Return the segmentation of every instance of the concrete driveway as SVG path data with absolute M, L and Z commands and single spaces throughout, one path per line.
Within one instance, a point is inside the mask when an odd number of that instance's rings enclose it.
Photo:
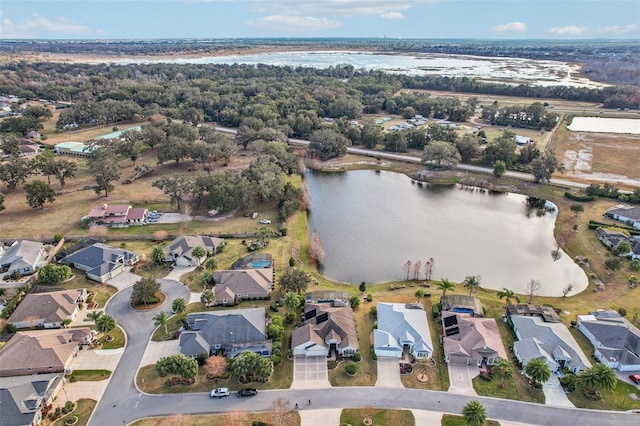
M 147 346 L 141 362 L 140 363 L 140 367 L 156 363 L 161 357 L 170 356 L 176 354 L 180 352 L 179 343 L 179 339 L 160 342 L 156 342 L 150 341 Z
M 450 381 L 450 385 L 448 392 L 466 395 L 475 396 L 477 395 L 472 384 L 472 379 L 478 375 L 481 370 L 476 366 L 459 365 L 448 363 L 448 369 Z
M 543 390 L 545 397 L 545 405 L 549 405 L 554 406 L 575 408 L 575 407 L 568 398 L 563 389 L 559 381 L 558 377 L 554 374 L 552 374 L 550 380 L 543 384 Z
M 124 348 L 109 350 L 91 350 L 85 349 L 78 351 L 78 355 L 71 361 L 71 367 L 75 370 L 81 370 L 104 369 L 114 372 L 122 355 Z M 103 394 L 110 380 L 106 379 L 99 381 L 86 381 L 68 382 L 64 384 L 64 391 L 63 395 L 69 400 L 74 401 L 83 398 L 90 398 L 99 401 Z M 66 402 L 61 399 L 59 394 L 58 399 L 61 403 Z
M 195 266 L 185 267 L 179 266 L 175 266 L 164 278 L 164 279 L 177 281 L 179 282 L 182 275 L 192 271 L 196 269 L 196 267 Z
M 116 288 L 120 291 L 133 285 L 143 277 L 126 270 L 117 276 L 106 281 L 106 283 Z
M 291 389 L 311 389 L 332 387 L 328 379 L 327 359 L 323 356 L 310 356 L 308 357 L 301 355 L 294 357 L 294 375 Z
M 376 387 L 404 387 L 401 381 L 400 376 L 399 359 L 386 357 L 377 357 L 377 380 L 375 384 Z

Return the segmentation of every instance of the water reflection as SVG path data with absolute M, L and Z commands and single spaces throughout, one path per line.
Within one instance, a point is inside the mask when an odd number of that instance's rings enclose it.
M 320 271 L 331 280 L 351 283 L 392 281 L 406 278 L 404 265 L 410 260 L 413 264 L 434 258 L 433 279 L 447 278 L 459 282 L 469 275 L 481 275 L 483 288 L 500 289 L 506 287 L 523 294 L 528 281 L 535 279 L 542 283 L 541 295 L 561 296 L 563 288 L 572 283 L 574 294 L 587 287 L 587 276 L 566 254 L 554 261 L 549 253 L 557 248 L 552 233 L 557 212 L 553 211 L 538 216 L 527 202 L 526 197 L 516 194 L 498 194 L 454 187 L 412 185 L 405 175 L 390 172 L 354 171 L 339 173 L 308 172 L 307 179 L 312 200 L 309 222 L 310 230 L 318 230 L 325 253 Z M 420 275 L 424 280 L 424 267 Z

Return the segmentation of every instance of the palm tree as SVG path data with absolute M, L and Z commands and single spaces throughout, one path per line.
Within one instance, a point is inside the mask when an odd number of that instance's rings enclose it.
M 206 306 L 204 307 L 208 307 L 214 302 L 215 298 L 214 292 L 210 289 L 205 289 L 202 293 L 200 299 L 200 301 Z
M 540 385 L 550 379 L 551 371 L 549 366 L 544 358 L 534 358 L 527 363 L 525 367 L 525 372 L 536 384 Z
M 284 304 L 289 310 L 294 311 L 300 307 L 300 300 L 298 296 L 295 292 L 287 292 L 284 297 Z
M 469 294 L 471 297 L 472 292 L 477 291 L 480 287 L 480 277 L 478 276 L 467 276 L 463 282 L 464 283 L 464 287 L 469 289 L 470 293 Z
M 515 299 L 519 304 L 520 300 L 519 298 L 512 290 L 505 288 L 504 288 L 496 294 L 501 299 L 506 299 L 506 304 L 509 305 L 511 304 L 511 299 Z
M 210 257 L 205 263 L 205 268 L 210 271 L 213 271 L 217 269 L 218 265 L 217 259 L 214 257 Z
M 93 310 L 95 311 L 90 312 L 87 316 L 90 320 L 97 324 L 98 319 L 103 315 L 103 311 Z
M 172 304 L 172 311 L 179 315 L 183 313 L 186 309 L 187 305 L 185 299 L 183 298 L 178 298 L 174 300 Z
M 63 327 L 66 328 L 71 324 L 72 320 L 71 318 L 64 318 L 62 322 Z
M 500 376 L 500 381 L 499 386 L 500 388 L 504 387 L 504 379 L 511 376 L 513 372 L 513 368 L 512 364 L 508 360 L 500 358 L 491 368 L 492 372 L 494 372 Z
M 164 328 L 165 335 L 167 335 L 168 334 L 167 325 L 169 318 L 169 317 L 167 313 L 168 312 L 162 311 L 153 317 L 154 325 L 157 326 L 163 326 Z
M 617 385 L 617 376 L 614 370 L 604 364 L 598 363 L 592 367 L 581 372 L 579 376 L 579 381 L 584 385 L 587 392 L 590 395 L 596 394 L 600 390 L 612 390 Z
M 425 297 L 425 293 L 422 289 L 418 289 L 417 291 L 416 289 L 415 296 L 417 300 L 417 303 L 419 303 L 421 298 L 424 297 Z
M 447 291 L 454 291 L 455 289 L 455 285 L 447 279 L 443 278 L 438 282 L 435 285 L 437 288 L 442 290 L 442 296 L 445 296 Z
M 107 337 L 107 340 L 112 340 L 110 333 L 116 326 L 116 320 L 110 315 L 104 314 L 99 317 L 96 323 L 97 330 L 101 333 L 106 333 Z
M 462 411 L 462 415 L 467 426 L 485 426 L 487 419 L 487 413 L 485 408 L 480 402 L 476 400 L 472 400 L 463 407 Z

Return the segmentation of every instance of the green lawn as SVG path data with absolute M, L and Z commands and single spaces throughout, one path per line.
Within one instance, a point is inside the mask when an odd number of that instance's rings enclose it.
M 81 399 L 76 401 L 77 405 L 74 411 L 60 418 L 52 424 L 55 426 L 62 426 L 65 424 L 65 420 L 73 418 L 74 416 L 78 416 L 78 422 L 73 426 L 83 426 L 87 425 L 90 417 L 97 403 L 95 400 L 89 399 Z M 60 404 L 64 405 L 63 403 Z
M 598 401 L 591 400 L 585 397 L 584 393 L 584 389 L 579 383 L 576 391 L 568 394 L 569 399 L 576 407 L 581 408 L 604 410 L 614 410 L 623 411 L 633 409 L 640 409 L 640 390 L 635 386 L 619 381 L 613 391 L 601 391 L 602 395 L 602 399 Z M 638 400 L 634 400 L 628 396 L 633 394 Z
M 263 422 L 267 424 L 273 421 L 271 413 L 247 413 L 243 411 L 237 410 L 223 414 L 201 415 L 185 415 L 179 414 L 169 417 L 157 417 L 142 419 L 131 423 L 132 426 L 211 426 L 250 425 L 254 422 Z M 292 420 L 289 424 L 292 426 L 300 426 L 300 417 L 298 413 L 294 411 L 289 413 Z
M 444 426 L 467 426 L 467 424 L 462 416 L 452 415 L 448 414 L 444 414 L 442 418 L 441 425 Z M 500 426 L 499 422 L 492 420 L 488 420 L 484 426 Z
M 488 396 L 498 398 L 507 399 L 544 404 L 545 398 L 542 390 L 533 388 L 527 385 L 515 368 L 513 376 L 504 380 L 504 387 L 499 387 L 500 378 L 494 375 L 490 381 L 486 381 L 478 376 L 472 380 L 474 389 L 479 396 Z
M 68 378 L 70 382 L 81 381 L 97 381 L 104 380 L 110 377 L 111 373 L 112 372 L 108 370 L 99 369 L 95 370 L 74 370 Z
M 369 418 L 373 421 L 371 425 L 380 426 L 411 426 L 415 425 L 415 420 L 412 412 L 408 410 L 375 409 L 371 407 L 367 408 L 357 409 L 343 409 L 341 414 L 340 421 L 341 424 L 357 425 L 362 425 L 365 418 Z
M 121 348 L 125 346 L 125 335 L 123 330 L 118 326 L 109 333 L 114 339 L 113 341 L 109 342 L 106 341 L 106 334 L 101 337 L 98 342 L 102 344 L 102 349 L 116 349 Z

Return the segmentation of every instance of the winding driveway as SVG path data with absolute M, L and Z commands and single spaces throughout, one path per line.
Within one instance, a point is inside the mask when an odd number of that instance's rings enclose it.
M 206 393 L 164 395 L 150 395 L 141 393 L 134 384 L 137 371 L 154 328 L 152 317 L 175 298 L 189 296 L 188 288 L 175 280 L 160 280 L 163 290 L 168 296 L 166 303 L 153 310 L 142 312 L 133 311 L 129 306 L 131 287 L 118 292 L 109 302 L 106 308 L 107 313 L 114 316 L 127 335 L 127 344 L 121 359 L 90 420 L 90 425 L 105 426 L 124 424 L 143 417 L 179 414 L 201 414 L 221 412 L 237 409 L 252 411 L 268 411 L 276 398 L 285 398 L 292 404 L 298 403 L 300 407 L 306 407 L 308 399 L 312 401 L 310 408 L 342 408 L 370 406 L 427 410 L 442 412 L 459 413 L 464 405 L 472 399 L 478 399 L 486 408 L 490 418 L 515 423 L 538 424 L 578 424 L 582 426 L 597 425 L 637 425 L 640 415 L 626 413 L 563 408 L 485 397 L 474 397 L 445 392 L 400 388 L 350 387 L 318 389 L 274 390 L 261 392 L 258 396 L 248 399 L 234 397 L 219 399 L 210 399 Z

